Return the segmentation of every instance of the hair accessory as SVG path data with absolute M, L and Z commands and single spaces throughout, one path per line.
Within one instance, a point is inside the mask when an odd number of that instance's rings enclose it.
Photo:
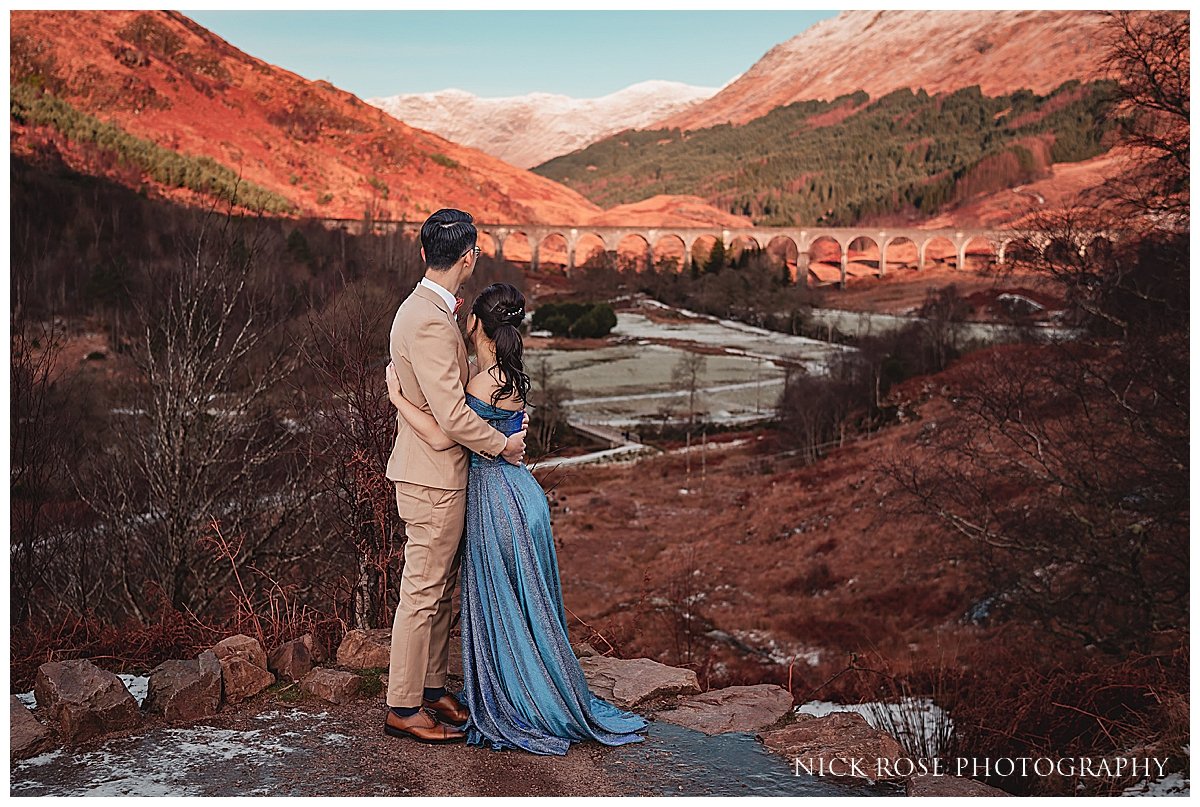
M 493 311 L 498 317 L 501 324 L 518 325 L 523 321 L 525 314 L 523 305 L 500 303 L 493 307 Z

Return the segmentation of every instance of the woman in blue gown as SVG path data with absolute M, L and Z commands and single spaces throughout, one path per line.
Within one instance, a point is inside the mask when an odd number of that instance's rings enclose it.
M 565 754 L 572 742 L 591 739 L 611 746 L 641 741 L 647 722 L 642 716 L 620 709 L 591 692 L 569 641 L 548 504 L 544 491 L 527 467 L 470 453 L 464 550 L 460 571 L 461 623 L 464 687 L 459 699 L 471 714 L 465 728 L 468 744 L 501 748 L 519 748 L 538 754 Z M 510 284 L 493 284 L 476 298 L 466 323 L 478 367 L 468 382 L 465 401 L 474 411 L 506 435 L 519 430 L 530 383 L 522 365 L 522 342 L 518 328 L 524 317 L 524 296 Z M 398 381 L 389 371 L 389 395 L 408 425 L 435 448 L 453 450 L 455 445 L 437 426 L 436 420 L 400 396 Z

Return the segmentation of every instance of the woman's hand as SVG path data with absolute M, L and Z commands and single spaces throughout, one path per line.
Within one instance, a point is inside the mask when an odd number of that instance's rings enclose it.
M 385 372 L 388 395 L 389 399 L 407 425 L 414 430 L 419 437 L 437 451 L 447 450 L 458 445 L 443 432 L 432 415 L 423 411 L 403 396 L 397 370 L 390 361 Z
M 400 409 L 403 398 L 401 390 L 400 381 L 394 363 L 389 362 L 385 371 L 387 391 L 389 399 L 395 408 Z

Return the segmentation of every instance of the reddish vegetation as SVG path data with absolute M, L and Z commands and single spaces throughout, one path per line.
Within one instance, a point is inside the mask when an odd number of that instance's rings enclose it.
M 908 423 L 837 450 L 817 464 L 806 467 L 749 447 L 710 452 L 704 477 L 698 452 L 692 454 L 690 483 L 685 456 L 664 456 L 631 466 L 580 468 L 563 475 L 554 490 L 557 502 L 555 524 L 566 604 L 575 614 L 618 644 L 625 655 L 649 655 L 668 663 L 683 663 L 676 641 L 677 626 L 662 601 L 678 607 L 681 598 L 703 592 L 695 607 L 699 634 L 715 628 L 741 638 L 752 647 L 765 647 L 770 637 L 777 641 L 776 656 L 785 659 L 815 648 L 822 653 L 818 665 L 798 661 L 793 670 L 794 691 L 801 698 L 846 665 L 850 652 L 868 652 L 914 668 L 940 657 L 949 665 L 990 638 L 992 630 L 960 624 L 958 619 L 982 592 L 972 590 L 952 559 L 939 551 L 928 525 L 912 519 L 897 520 L 888 509 L 893 484 L 875 468 L 915 439 L 922 423 Z M 697 634 L 695 657 L 703 685 L 787 680 L 787 664 L 755 663 L 756 657 Z M 849 681 L 821 691 L 821 698 L 834 697 Z M 550 472 L 545 480 L 552 485 L 559 473 Z
M 130 133 L 184 154 L 209 157 L 296 204 L 301 215 L 358 218 L 369 208 L 377 218 L 420 219 L 439 207 L 454 206 L 472 211 L 481 221 L 571 224 L 590 222 L 602 210 L 576 192 L 488 155 L 409 126 L 324 81 L 313 82 L 247 55 L 177 12 L 14 12 L 11 17 L 13 75 L 36 75 L 49 88 L 82 111 L 117 124 Z M 28 154 L 39 140 L 56 139 L 55 147 L 73 167 L 136 186 L 154 184 L 60 138 L 17 125 L 10 143 L 15 154 Z M 639 210 L 653 224 L 722 224 L 728 216 L 687 197 L 680 202 L 685 213 L 679 215 L 667 197 Z M 153 187 L 161 195 L 183 202 L 199 202 L 191 192 Z M 667 219 L 653 219 L 657 207 Z
M 954 209 L 928 220 L 919 226 L 925 229 L 959 226 L 964 222 L 971 222 L 972 226 L 1021 228 L 1035 214 L 1067 205 L 1078 195 L 1098 187 L 1130 170 L 1132 156 L 1127 148 L 1118 147 L 1094 158 L 1076 163 L 1063 163 L 1052 165 L 1049 176 L 1016 188 L 987 194 L 967 201 Z
M 619 205 L 594 215 L 587 223 L 592 226 L 667 227 L 750 227 L 754 224 L 749 218 L 719 210 L 701 198 L 693 196 L 657 195 L 637 202 Z
M 600 209 L 573 191 L 484 154 L 408 126 L 325 82 L 314 82 L 251 57 L 176 12 L 16 12 L 11 15 L 13 63 L 30 62 L 50 87 L 80 110 L 114 122 L 132 134 L 186 154 L 208 156 L 296 203 L 304 215 L 359 218 L 373 204 L 378 216 L 414 218 L 448 204 L 470 209 L 483 220 L 549 222 L 584 220 Z
M 885 314 L 903 314 L 913 312 L 925 302 L 927 294 L 953 284 L 961 295 L 967 298 L 975 311 L 971 318 L 991 322 L 998 317 L 993 305 L 1000 294 L 1018 294 L 1042 305 L 1049 311 L 1060 310 L 1064 305 L 1060 289 L 1042 275 L 1029 271 L 1014 271 L 997 274 L 985 274 L 969 271 L 960 271 L 948 265 L 934 265 L 922 271 L 890 269 L 882 279 L 865 271 L 857 276 L 848 272 L 847 288 L 823 287 L 817 291 L 821 307 Z
M 730 122 L 741 125 L 778 107 L 803 100 L 830 99 L 862 89 L 875 99 L 902 87 L 921 88 L 932 94 L 978 84 L 986 95 L 998 95 L 1027 87 L 1042 94 L 1070 78 L 1094 78 L 1105 43 L 1100 31 L 1101 13 L 1092 11 L 846 11 L 776 46 L 734 82 L 709 99 L 664 120 L 657 126 L 699 129 Z

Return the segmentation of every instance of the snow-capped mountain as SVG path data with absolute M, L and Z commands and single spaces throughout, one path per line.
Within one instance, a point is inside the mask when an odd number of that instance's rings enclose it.
M 686 109 L 712 96 L 719 88 L 699 87 L 671 81 L 652 80 L 638 83 L 603 97 L 587 99 L 538 92 L 520 96 L 485 98 L 457 89 L 366 100 L 409 125 L 435 133 L 459 144 L 477 149 L 523 168 L 534 167 L 556 156 L 580 149 L 610 134 L 632 128 L 642 128 Z

